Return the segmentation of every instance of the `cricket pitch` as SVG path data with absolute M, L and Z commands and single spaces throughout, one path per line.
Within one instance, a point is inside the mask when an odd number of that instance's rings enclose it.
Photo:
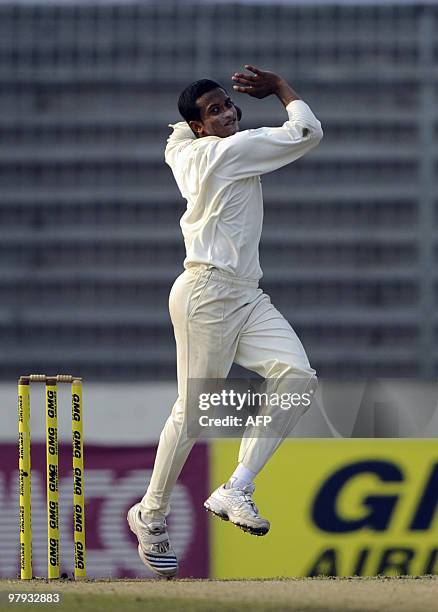
M 422 577 L 336 578 L 257 580 L 127 580 L 91 580 L 80 582 L 65 580 L 48 583 L 42 579 L 23 582 L 16 580 L 0 580 L 0 611 L 32 609 L 69 612 L 75 610 L 96 612 L 112 610 L 158 612 L 176 611 L 183 612 L 244 612 L 248 611 L 329 612 L 409 612 L 416 610 L 423 612 L 438 612 L 438 576 Z M 43 604 L 9 603 L 8 595 L 12 593 L 60 592 L 61 603 Z

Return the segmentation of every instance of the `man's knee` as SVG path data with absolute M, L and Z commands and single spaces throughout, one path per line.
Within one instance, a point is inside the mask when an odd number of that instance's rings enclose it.
M 286 363 L 279 363 L 278 368 L 277 375 L 269 386 L 275 388 L 277 391 L 282 390 L 286 390 L 291 393 L 308 394 L 313 398 L 316 392 L 318 385 L 318 379 L 316 375 L 316 371 L 309 365 L 298 366 Z
M 283 391 L 287 389 L 289 394 L 300 397 L 301 417 L 310 409 L 314 402 L 318 385 L 318 379 L 315 371 L 309 365 L 309 368 L 304 368 L 298 372 L 294 371 L 294 375 L 282 379 L 279 383 L 279 388 Z
M 316 371 L 308 364 L 302 364 L 298 365 L 284 361 L 277 361 L 271 369 L 269 378 L 286 379 L 295 379 L 305 381 L 309 381 L 316 378 Z

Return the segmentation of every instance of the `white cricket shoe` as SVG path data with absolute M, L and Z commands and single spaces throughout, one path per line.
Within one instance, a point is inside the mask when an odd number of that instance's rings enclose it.
M 225 484 L 216 489 L 204 503 L 206 509 L 225 521 L 229 521 L 244 531 L 253 535 L 262 536 L 266 534 L 270 528 L 270 524 L 268 520 L 259 516 L 259 511 L 252 498 L 255 488 L 254 484 L 250 484 L 242 489 L 234 488 L 225 488 Z
M 138 552 L 141 560 L 149 569 L 159 576 L 164 577 L 171 577 L 175 576 L 178 570 L 178 562 L 175 553 L 170 544 L 167 529 L 166 521 L 152 521 L 146 524 L 141 517 L 140 507 L 140 503 L 137 503 L 128 510 L 127 518 L 130 529 L 138 537 Z

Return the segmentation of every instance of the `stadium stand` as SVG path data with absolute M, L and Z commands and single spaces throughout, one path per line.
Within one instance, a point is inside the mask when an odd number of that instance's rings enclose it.
M 175 377 L 174 341 L 167 310 L 167 296 L 173 280 L 182 270 L 183 246 L 178 224 L 185 207 L 162 156 L 169 123 L 177 121 L 176 102 L 179 91 L 189 82 L 206 75 L 230 85 L 229 75 L 247 62 L 285 74 L 323 122 L 325 137 L 319 148 L 295 164 L 263 178 L 266 216 L 260 256 L 265 275 L 262 286 L 299 333 L 320 376 L 340 377 L 405 376 L 432 377 L 438 374 L 437 179 L 438 123 L 437 117 L 438 7 L 415 5 L 368 6 L 208 5 L 162 2 L 155 4 L 0 4 L 0 377 L 3 381 L 30 370 L 52 372 L 67 369 L 97 381 L 115 375 L 153 380 Z M 243 99 L 243 128 L 278 124 L 285 117 L 278 102 Z

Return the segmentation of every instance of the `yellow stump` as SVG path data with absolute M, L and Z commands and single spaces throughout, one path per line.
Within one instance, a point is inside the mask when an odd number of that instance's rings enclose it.
M 21 579 L 25 580 L 32 579 L 32 538 L 31 515 L 31 462 L 30 439 L 30 410 L 29 379 L 25 377 L 20 377 L 18 385 L 18 409 L 19 431 L 19 495 L 20 517 L 20 567 Z
M 80 580 L 86 578 L 86 553 L 85 530 L 84 478 L 83 432 L 82 391 L 82 380 L 75 379 L 72 383 L 72 433 L 73 455 L 73 486 L 74 490 L 73 501 L 74 513 L 73 517 L 74 527 L 75 567 L 75 579 Z
M 47 378 L 46 383 L 46 457 L 47 479 L 47 529 L 48 551 L 48 579 L 55 579 L 59 578 L 60 572 L 59 547 L 59 494 L 58 461 L 58 434 L 57 407 L 57 383 L 56 378 Z

